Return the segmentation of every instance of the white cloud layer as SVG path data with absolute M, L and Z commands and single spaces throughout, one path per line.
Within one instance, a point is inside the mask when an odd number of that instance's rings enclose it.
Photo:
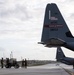
M 74 29 L 73 31 L 74 27 L 73 25 L 74 23 L 73 19 L 74 17 L 74 11 L 73 9 L 74 5 L 73 3 L 74 1 L 72 0 L 73 1 L 69 0 L 50 0 L 52 1 L 48 0 L 0 0 L 0 48 L 1 46 L 0 51 L 0 57 L 4 56 L 5 57 L 9 57 L 11 50 L 13 53 L 14 57 L 16 57 L 19 61 L 21 58 L 21 57 L 29 59 L 46 59 L 50 60 L 50 59 L 54 60 L 55 59 L 56 49 L 57 48 L 45 48 L 44 46 L 36 44 L 38 43 L 36 42 L 39 42 L 41 38 L 41 35 L 43 23 L 45 8 L 47 3 L 53 3 L 53 2 L 57 4 L 66 21 L 67 21 L 68 27 L 69 25 L 71 32 L 72 30 L 72 34 L 74 34 Z M 69 2 L 70 1 L 72 2 Z

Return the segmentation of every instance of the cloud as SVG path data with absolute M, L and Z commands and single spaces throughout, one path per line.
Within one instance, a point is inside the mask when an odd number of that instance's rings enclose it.
M 74 19 L 74 13 L 71 13 L 70 18 Z
M 6 50 L 4 48 L 0 47 L 0 52 L 4 52 Z
M 74 0 L 67 0 L 65 1 L 74 2 Z
M 7 3 L 6 2 L 6 0 L 0 0 L 0 5 L 3 4 Z
M 4 8 L 1 12 L 0 10 L 0 18 L 4 18 L 8 19 L 9 18 L 13 18 L 13 17 L 17 19 L 23 20 L 27 20 L 30 19 L 30 15 L 28 14 L 29 10 L 28 12 L 27 9 L 24 5 L 24 7 L 19 5 L 15 5 L 17 6 L 13 9 L 12 8 L 5 10 Z
M 19 59 L 20 56 L 29 58 L 32 59 L 30 58 L 36 59 L 34 58 L 43 59 L 53 59 L 54 53 L 53 49 L 51 47 L 50 51 L 49 48 L 45 48 L 44 46 L 40 45 L 37 44 L 38 40 L 39 42 L 41 38 L 41 33 L 43 25 L 44 14 L 46 5 L 49 3 L 53 2 L 57 4 L 60 8 L 63 11 L 61 12 L 67 16 L 68 16 L 68 10 L 71 12 L 72 12 L 74 11 L 70 10 L 69 9 L 74 6 L 72 4 L 72 7 L 70 2 L 69 5 L 65 2 L 67 0 L 61 0 L 63 1 L 57 0 L 49 0 L 51 1 L 47 0 L 20 0 L 22 1 L 18 0 L 0 0 L 0 47 L 2 48 L 4 48 L 0 50 L 3 51 L 3 49 L 5 49 L 5 53 L 7 57 L 10 53 L 10 51 L 13 51 L 14 55 Z M 49 56 L 52 50 L 52 56 Z M 70 16 L 69 21 L 71 18 Z M 67 8 L 68 5 L 68 9 Z

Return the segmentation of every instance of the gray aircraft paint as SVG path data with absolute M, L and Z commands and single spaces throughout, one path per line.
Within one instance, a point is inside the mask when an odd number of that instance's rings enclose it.
M 68 65 L 73 65 L 74 59 L 74 58 L 66 57 L 63 51 L 62 51 L 61 47 L 58 47 L 57 49 L 56 58 L 58 62 L 60 62 L 64 63 Z
M 56 4 L 52 3 L 51 4 L 47 4 L 45 12 L 44 20 L 42 33 L 41 42 L 40 43 L 45 45 L 47 47 L 54 47 L 63 46 L 67 48 L 72 50 L 73 52 L 74 50 L 74 38 L 69 29 L 67 25 L 60 12 Z

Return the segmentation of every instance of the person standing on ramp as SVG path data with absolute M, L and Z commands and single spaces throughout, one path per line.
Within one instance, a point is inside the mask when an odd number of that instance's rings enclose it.
M 25 58 L 25 68 L 27 68 L 27 60 Z
M 1 60 L 1 68 L 3 68 L 4 67 L 3 62 L 3 57 Z

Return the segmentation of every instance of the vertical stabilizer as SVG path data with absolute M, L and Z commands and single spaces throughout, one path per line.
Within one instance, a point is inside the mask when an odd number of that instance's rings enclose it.
M 57 61 L 58 61 L 62 60 L 65 56 L 61 48 L 62 47 L 57 47 L 57 51 L 56 56 Z
M 43 28 L 41 41 L 42 42 L 44 43 L 49 42 L 47 41 L 53 38 L 56 38 L 67 41 L 67 37 L 73 37 L 70 31 L 69 32 L 69 28 L 68 28 L 66 23 L 61 14 L 56 4 L 52 3 L 51 4 L 47 4 L 45 12 L 44 23 L 43 24 Z

